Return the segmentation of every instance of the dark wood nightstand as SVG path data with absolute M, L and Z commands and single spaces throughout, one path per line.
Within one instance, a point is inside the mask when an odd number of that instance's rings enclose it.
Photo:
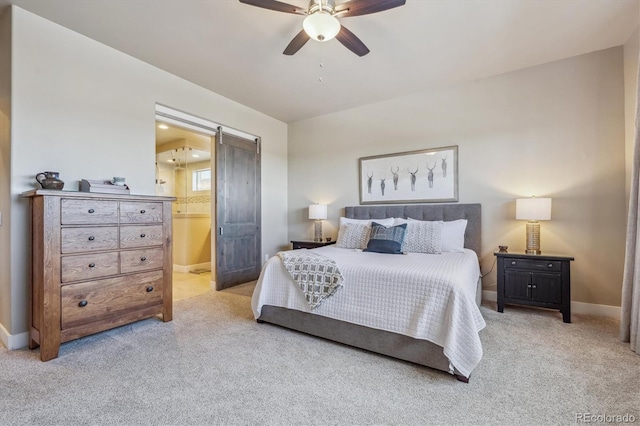
M 335 241 L 324 241 L 302 240 L 293 240 L 291 242 L 294 250 L 297 249 L 311 249 L 325 246 L 335 244 Z
M 505 304 L 516 304 L 554 309 L 558 309 L 562 314 L 564 323 L 571 323 L 570 292 L 570 261 L 574 261 L 574 257 L 551 255 L 532 255 L 521 253 L 511 253 L 495 252 L 494 254 L 497 258 L 497 312 L 503 312 Z

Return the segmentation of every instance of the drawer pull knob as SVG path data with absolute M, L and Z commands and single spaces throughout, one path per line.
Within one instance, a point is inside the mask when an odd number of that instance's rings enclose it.
M 547 266 L 548 268 L 552 268 L 553 266 L 552 262 L 551 264 L 550 262 Z
M 154 286 L 149 286 L 147 287 L 146 288 L 146 292 L 152 292 L 154 288 L 152 287 Z
M 144 256 L 140 258 L 141 262 L 142 260 L 143 262 L 147 260 L 146 256 Z
M 90 241 L 94 241 L 95 239 L 95 237 L 93 236 L 89 236 L 88 239 Z
M 512 261 L 511 264 L 512 265 L 516 265 L 516 261 Z
M 96 211 L 92 208 L 88 210 L 88 213 L 92 214 L 93 213 Z
M 79 307 L 86 307 L 88 305 L 88 301 L 86 300 L 81 300 L 78 304 Z
M 140 211 L 141 214 L 145 214 L 146 212 L 147 211 L 143 209 L 141 210 Z
M 140 236 L 141 238 L 145 238 L 146 236 L 145 232 L 144 234 L 143 232 Z
M 87 266 L 90 268 L 94 268 L 96 266 L 95 263 L 91 263 Z

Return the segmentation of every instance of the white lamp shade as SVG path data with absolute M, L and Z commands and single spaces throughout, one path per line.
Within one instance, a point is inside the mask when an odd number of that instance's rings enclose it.
M 306 17 L 303 22 L 303 28 L 307 35 L 317 41 L 327 41 L 332 39 L 339 33 L 341 26 L 337 18 L 325 12 L 316 12 Z
M 551 220 L 551 210 L 552 198 L 539 198 L 531 197 L 533 198 L 516 199 L 516 220 L 529 220 L 533 221 L 540 220 Z
M 309 219 L 318 220 L 327 219 L 327 205 L 315 204 L 309 206 Z

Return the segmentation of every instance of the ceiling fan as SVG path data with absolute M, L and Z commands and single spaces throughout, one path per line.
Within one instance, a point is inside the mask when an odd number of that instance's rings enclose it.
M 307 9 L 274 0 L 238 0 L 242 3 L 275 11 L 302 15 L 306 15 L 303 24 L 303 29 L 296 35 L 283 52 L 286 55 L 294 55 L 310 38 L 322 42 L 335 38 L 346 47 L 357 55 L 362 56 L 368 54 L 369 50 L 359 38 L 346 28 L 340 24 L 337 18 L 364 15 L 378 12 L 404 5 L 407 0 L 349 0 L 336 5 L 334 0 L 310 0 Z

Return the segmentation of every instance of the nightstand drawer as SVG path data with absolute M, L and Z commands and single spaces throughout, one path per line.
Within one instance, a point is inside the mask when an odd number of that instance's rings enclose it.
M 560 272 L 562 269 L 562 261 L 547 260 L 523 259 L 511 259 L 505 259 L 505 269 L 520 269 L 540 271 L 553 271 Z

